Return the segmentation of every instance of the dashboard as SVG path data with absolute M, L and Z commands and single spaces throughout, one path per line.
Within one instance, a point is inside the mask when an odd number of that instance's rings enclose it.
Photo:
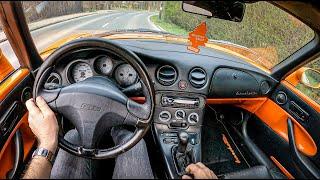
M 278 82 L 267 73 L 238 57 L 219 50 L 204 48 L 197 54 L 187 51 L 187 44 L 174 44 L 160 41 L 126 40 L 112 40 L 133 52 L 142 60 L 146 67 L 155 89 L 155 106 L 152 120 L 164 151 L 171 156 L 171 146 L 176 143 L 176 138 L 168 137 L 163 135 L 174 132 L 178 129 L 182 129 L 194 137 L 194 145 L 199 146 L 196 139 L 199 139 L 200 128 L 204 120 L 206 103 L 208 98 L 241 98 L 264 97 L 269 96 Z M 53 84 L 61 86 L 65 86 L 82 81 L 93 76 L 103 76 L 108 78 L 114 82 L 123 93 L 130 97 L 142 97 L 142 86 L 138 74 L 126 61 L 116 54 L 109 52 L 104 49 L 83 49 L 72 52 L 60 58 L 55 65 L 53 72 L 47 80 L 48 87 Z
M 158 41 L 152 41 L 112 40 L 133 51 L 143 61 L 147 68 L 149 75 L 153 81 L 156 92 L 167 91 L 172 92 L 198 94 L 205 97 L 219 98 L 250 97 L 256 97 L 267 96 L 272 90 L 277 83 L 270 75 L 251 64 L 233 55 L 217 50 L 206 48 L 201 48 L 201 53 L 197 54 L 188 51 L 185 44 L 175 44 Z M 110 78 L 125 94 L 135 96 L 141 95 L 141 86 L 139 76 L 132 66 L 128 64 L 122 59 L 115 54 L 98 49 L 91 49 L 72 53 L 60 59 L 56 65 L 55 70 L 48 79 L 46 83 L 53 83 L 65 86 L 82 81 L 93 76 L 104 76 Z

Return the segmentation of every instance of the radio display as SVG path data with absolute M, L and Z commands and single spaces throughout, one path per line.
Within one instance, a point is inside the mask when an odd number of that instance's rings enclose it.
M 200 103 L 200 99 L 198 98 L 181 97 L 167 96 L 162 96 L 161 103 L 163 107 L 175 107 L 192 108 L 198 108 Z

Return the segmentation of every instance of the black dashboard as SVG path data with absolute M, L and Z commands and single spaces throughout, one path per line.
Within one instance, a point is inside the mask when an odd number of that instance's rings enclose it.
M 219 98 L 242 97 L 256 97 L 267 96 L 277 82 L 271 76 L 265 72 L 236 56 L 221 51 L 203 47 L 198 55 L 188 51 L 185 44 L 174 44 L 161 41 L 131 40 L 112 40 L 136 53 L 145 64 L 154 83 L 155 91 L 165 91 L 194 93 L 203 95 L 207 97 Z M 110 77 L 125 93 L 132 95 L 140 95 L 141 89 L 139 78 L 135 70 L 116 55 L 98 50 L 92 50 L 72 54 L 62 59 L 55 67 L 55 72 L 49 77 L 47 82 L 52 83 L 57 83 L 63 86 L 84 80 L 89 77 L 98 75 Z
M 182 175 L 181 169 L 184 169 L 176 158 L 175 151 L 179 143 L 178 134 L 183 131 L 190 137 L 190 147 L 192 150 L 189 158 L 197 162 L 201 161 L 201 129 L 204 119 L 207 98 L 224 98 L 261 97 L 270 95 L 277 83 L 269 74 L 236 56 L 217 50 L 203 47 L 198 55 L 187 50 L 187 44 L 181 44 L 169 43 L 162 41 L 138 40 L 112 40 L 121 46 L 131 50 L 142 60 L 146 67 L 150 77 L 153 82 L 155 91 L 155 106 L 152 119 L 154 134 L 160 147 L 167 166 L 171 178 L 176 178 Z M 122 59 L 115 54 L 99 49 L 84 49 L 67 55 L 59 60 L 54 69 L 55 70 L 47 80 L 47 84 L 57 84 L 64 86 L 81 81 L 92 76 L 105 76 L 112 80 L 127 96 L 142 96 L 142 87 L 139 77 L 133 68 Z

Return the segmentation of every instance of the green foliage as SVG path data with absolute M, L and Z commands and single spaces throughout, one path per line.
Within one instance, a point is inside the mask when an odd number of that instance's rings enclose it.
M 184 29 L 179 26 L 176 25 L 172 23 L 164 22 L 166 21 L 162 21 L 158 18 L 160 17 L 156 15 L 152 16 L 150 17 L 152 18 L 150 18 L 153 23 L 162 28 L 166 31 L 176 34 L 187 36 L 188 34 L 188 32 Z
M 314 33 L 311 29 L 293 17 L 269 3 L 263 2 L 259 2 L 246 5 L 246 10 L 243 21 L 240 23 L 234 22 L 213 18 L 209 19 L 205 17 L 188 13 L 182 11 L 181 6 L 181 2 L 173 1 L 166 1 L 164 4 L 163 20 L 168 23 L 172 23 L 188 31 L 192 31 L 195 27 L 203 21 L 206 21 L 208 29 L 207 35 L 209 39 L 224 40 L 250 48 L 255 48 L 276 47 L 278 58 L 272 62 L 273 65 L 277 64 L 313 39 Z
M 320 71 L 320 58 L 317 58 L 317 59 L 307 65 L 307 67 L 309 67 L 317 70 Z
M 320 104 L 320 90 L 318 89 L 313 89 L 306 86 L 300 83 L 295 87 L 298 89 L 306 95 L 315 101 L 319 104 Z

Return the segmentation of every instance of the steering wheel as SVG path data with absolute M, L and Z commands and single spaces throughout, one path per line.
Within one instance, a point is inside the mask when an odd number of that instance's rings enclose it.
M 102 159 L 113 158 L 122 153 L 126 152 L 141 140 L 149 128 L 154 110 L 154 103 L 155 95 L 152 81 L 148 75 L 147 69 L 139 57 L 129 50 L 113 42 L 100 38 L 84 38 L 69 42 L 61 47 L 51 54 L 38 70 L 33 88 L 34 99 L 38 96 L 42 96 L 53 110 L 67 119 L 74 125 L 78 132 L 80 137 L 81 146 L 73 144 L 65 140 L 61 134 L 59 134 L 59 147 L 72 154 L 78 156 L 93 159 Z M 82 50 L 101 50 L 112 53 L 125 61 L 133 67 L 137 72 L 141 80 L 142 90 L 146 100 L 144 104 L 140 104 L 132 100 L 119 90 L 112 80 L 106 77 L 94 76 L 80 82 L 63 87 L 57 87 L 54 89 L 47 89 L 43 87 L 50 74 L 53 70 L 56 63 L 64 57 L 71 53 L 76 53 Z M 123 143 L 108 149 L 96 149 L 97 143 L 107 129 L 119 125 L 129 125 L 137 127 L 130 139 Z

